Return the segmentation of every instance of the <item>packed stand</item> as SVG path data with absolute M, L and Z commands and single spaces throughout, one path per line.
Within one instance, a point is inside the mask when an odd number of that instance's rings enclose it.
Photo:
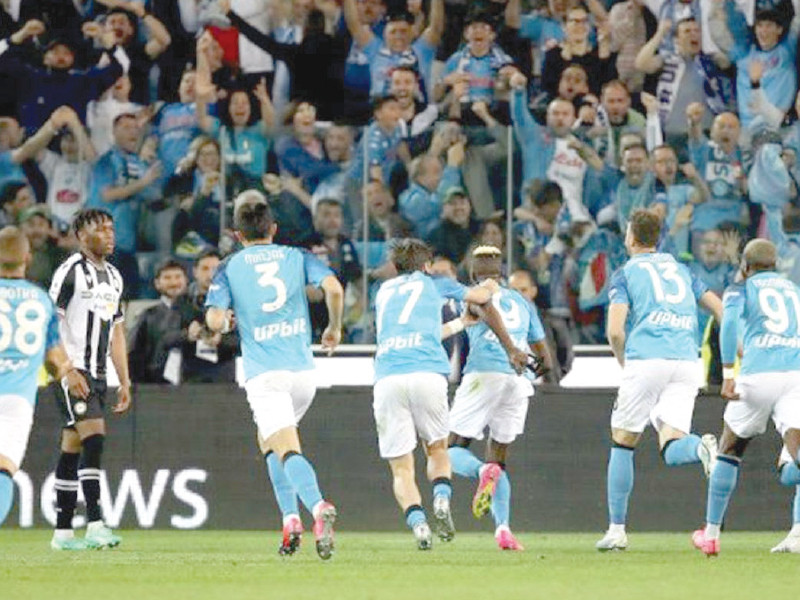
M 445 274 L 468 280 L 471 250 L 489 244 L 504 251 L 508 280 L 538 305 L 564 374 L 570 369 L 573 343 L 603 343 L 609 276 L 625 261 L 624 234 L 632 210 L 648 206 L 664 220 L 660 249 L 676 255 L 719 294 L 734 278 L 743 242 L 760 234 L 778 243 L 782 270 L 800 284 L 800 207 L 797 190 L 800 98 L 797 94 L 798 9 L 789 1 L 645 0 L 528 3 L 521 0 L 305 0 L 89 1 L 15 0 L 0 9 L 0 224 L 19 223 L 33 242 L 31 277 L 44 286 L 75 242 L 69 223 L 81 207 L 101 207 L 112 213 L 116 228 L 114 263 L 124 275 L 128 299 L 161 298 L 132 328 L 136 378 L 145 382 L 229 376 L 236 337 L 205 336 L 198 324 L 209 269 L 239 245 L 231 226 L 233 199 L 243 194 L 266 199 L 280 223 L 275 242 L 305 247 L 330 265 L 347 289 L 346 340 L 374 342 L 373 293 L 381 281 L 394 273 L 385 256 L 393 238 L 420 237 L 432 245 Z M 315 333 L 324 330 L 326 314 L 319 290 L 308 290 Z

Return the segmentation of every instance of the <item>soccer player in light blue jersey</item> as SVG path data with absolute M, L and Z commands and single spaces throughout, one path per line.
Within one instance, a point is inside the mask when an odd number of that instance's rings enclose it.
M 302 453 L 298 432 L 298 424 L 310 406 L 316 390 L 313 373 L 314 366 L 311 350 L 311 329 L 305 292 L 306 284 L 322 288 L 328 309 L 329 323 L 322 336 L 322 345 L 332 351 L 340 342 L 343 305 L 343 290 L 334 273 L 309 253 L 294 248 L 271 243 L 277 228 L 263 195 L 250 190 L 237 197 L 234 217 L 237 228 L 244 238 L 245 248 L 227 258 L 217 270 L 206 300 L 208 328 L 216 332 L 228 329 L 232 312 L 235 316 L 241 341 L 246 391 L 279 506 L 284 516 L 284 538 L 279 553 L 292 555 L 299 547 L 302 529 L 296 497 L 313 515 L 317 553 L 323 560 L 331 558 L 333 550 L 333 527 L 336 516 L 336 508 L 322 497 L 314 468 Z
M 531 375 L 518 375 L 508 362 L 507 356 L 497 337 L 483 321 L 468 329 L 469 351 L 463 377 L 450 412 L 450 436 L 448 452 L 454 473 L 479 481 L 472 505 L 474 517 L 479 518 L 491 510 L 496 525 L 495 538 L 501 550 L 524 550 L 510 530 L 510 482 L 505 469 L 508 447 L 524 429 L 529 399 L 534 393 Z M 533 305 L 518 292 L 500 286 L 491 299 L 516 347 L 524 352 L 533 349 L 542 367 L 540 373 L 551 370 L 552 365 L 542 325 Z M 477 284 L 489 279 L 496 280 L 502 278 L 502 253 L 497 247 L 481 246 L 473 250 L 471 276 Z M 478 459 L 469 449 L 472 440 L 483 440 L 485 428 L 489 429 L 485 463 Z
M 74 397 L 86 398 L 89 388 L 85 379 L 73 366 L 60 342 L 58 318 L 55 307 L 46 292 L 34 284 L 24 280 L 26 265 L 30 259 L 30 247 L 26 235 L 18 228 L 9 226 L 0 230 L 0 526 L 4 522 L 12 507 L 14 494 L 13 477 L 22 463 L 32 425 L 36 400 L 38 372 L 44 362 L 53 378 L 65 381 Z
M 728 505 L 736 486 L 741 460 L 747 446 L 752 438 L 765 432 L 770 416 L 784 441 L 790 460 L 781 465 L 780 482 L 788 486 L 800 485 L 800 288 L 776 272 L 777 251 L 773 243 L 762 238 L 749 241 L 744 250 L 741 271 L 744 281 L 728 287 L 723 298 L 724 314 L 720 334 L 720 347 L 723 366 L 723 381 L 721 395 L 730 402 L 726 406 L 718 460 L 709 480 L 705 528 L 694 532 L 692 539 L 695 546 L 709 557 L 720 552 L 720 530 Z M 743 355 L 738 380 L 734 380 L 734 367 L 741 332 Z
M 716 438 L 710 434 L 700 437 L 691 433 L 694 402 L 702 380 L 697 335 L 698 303 L 708 309 L 720 322 L 723 308 L 720 299 L 669 254 L 656 253 L 655 248 L 660 236 L 661 220 L 655 213 L 638 209 L 631 216 L 624 241 L 631 259 L 613 275 L 609 295 L 607 334 L 614 355 L 623 369 L 622 380 L 611 416 L 612 446 L 608 463 L 607 480 L 609 527 L 605 535 L 595 546 L 599 551 L 624 550 L 628 544 L 625 528 L 629 500 L 634 480 L 634 450 L 648 421 L 657 431 L 663 460 L 669 466 L 701 463 L 707 475 L 716 457 Z
M 432 548 L 432 536 L 415 477 L 413 452 L 420 436 L 427 456 L 427 474 L 433 485 L 434 528 L 441 540 L 451 540 L 455 532 L 450 510 L 451 488 L 451 466 L 447 449 L 448 432 L 447 375 L 450 371 L 448 357 L 441 343 L 442 335 L 441 310 L 446 298 L 482 306 L 486 322 L 497 336 L 514 368 L 520 372 L 527 364 L 527 354 L 516 347 L 491 302 L 492 291 L 484 285 L 468 288 L 449 278 L 428 276 L 433 256 L 430 247 L 420 240 L 406 239 L 398 242 L 391 252 L 391 259 L 399 275 L 383 283 L 376 296 L 377 350 L 375 360 L 374 414 L 376 422 L 380 455 L 388 461 L 392 473 L 395 498 L 405 514 L 407 526 L 412 529 L 420 551 Z M 457 328 L 445 327 L 445 335 L 457 332 Z

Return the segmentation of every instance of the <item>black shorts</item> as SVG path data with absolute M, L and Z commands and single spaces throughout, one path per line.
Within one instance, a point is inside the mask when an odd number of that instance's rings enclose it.
M 65 420 L 65 427 L 72 428 L 78 422 L 91 419 L 104 418 L 105 400 L 107 388 L 107 383 L 105 379 L 97 379 L 82 371 L 90 390 L 89 395 L 86 399 L 71 397 L 65 385 L 60 382 L 54 384 L 57 401 L 61 412 Z

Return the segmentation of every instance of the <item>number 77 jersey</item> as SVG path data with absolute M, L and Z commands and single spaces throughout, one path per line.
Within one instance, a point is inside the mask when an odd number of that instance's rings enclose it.
M 625 359 L 644 359 L 693 360 L 698 359 L 697 302 L 709 289 L 684 266 L 668 254 L 651 253 L 635 255 L 613 275 L 609 292 L 609 304 L 625 304 L 629 306 L 626 329 Z
M 295 248 L 271 244 L 257 244 L 246 248 L 225 259 L 218 268 L 211 285 L 205 306 L 234 310 L 240 338 L 246 381 L 264 372 L 281 370 L 296 371 L 310 370 L 314 367 L 311 349 L 311 329 L 305 288 L 307 284 L 317 287 L 327 276 L 333 276 L 333 272 L 317 259 L 308 253 Z
M 739 336 L 742 336 L 744 352 L 741 365 L 741 375 L 768 372 L 800 371 L 800 291 L 797 286 L 787 279 L 774 272 L 760 272 L 726 289 L 723 299 L 724 312 L 720 340 L 722 364 L 732 364 L 735 360 Z
M 446 298 L 462 301 L 468 289 L 456 281 L 443 277 L 432 277 L 417 271 L 396 277 L 383 283 L 376 296 L 377 349 L 375 359 L 375 381 L 390 375 L 401 375 L 418 372 L 435 373 L 446 375 L 450 372 L 448 357 L 441 343 L 442 307 Z

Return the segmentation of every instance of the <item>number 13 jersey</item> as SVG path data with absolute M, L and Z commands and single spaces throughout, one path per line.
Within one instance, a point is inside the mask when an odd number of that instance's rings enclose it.
M 333 272 L 317 259 L 308 253 L 295 248 L 271 244 L 258 244 L 243 249 L 224 260 L 217 269 L 206 300 L 206 307 L 234 310 L 240 340 L 246 381 L 266 371 L 301 371 L 314 369 L 311 347 L 311 331 L 305 287 L 309 284 L 317 288 L 327 276 L 333 276 Z
M 613 275 L 609 292 L 609 304 L 624 304 L 629 306 L 626 328 L 625 360 L 650 359 L 697 360 L 699 350 L 697 338 L 697 302 L 708 289 L 700 280 L 693 276 L 685 265 L 679 263 L 669 254 L 654 253 L 635 255 Z
M 761 272 L 731 286 L 726 289 L 723 299 L 724 310 L 723 325 L 720 338 L 723 364 L 732 364 L 735 359 L 739 333 L 743 337 L 744 352 L 741 365 L 741 374 L 745 375 L 753 373 L 795 371 L 800 368 L 800 291 L 794 283 L 774 272 Z

